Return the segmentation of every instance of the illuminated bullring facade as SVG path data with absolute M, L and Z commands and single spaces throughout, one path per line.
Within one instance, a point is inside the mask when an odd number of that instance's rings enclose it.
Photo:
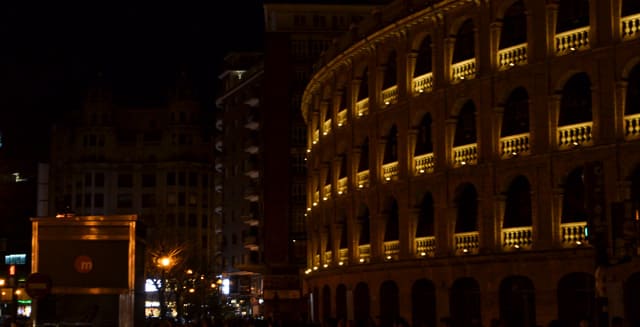
M 556 319 L 574 326 L 599 312 L 598 298 L 607 297 L 609 317 L 620 316 L 633 323 L 640 323 L 640 313 L 632 308 L 640 303 L 640 266 L 636 248 L 640 199 L 640 5 L 634 0 L 521 1 L 505 0 L 445 1 L 396 1 L 355 27 L 325 53 L 304 93 L 302 109 L 308 128 L 308 264 L 304 288 L 311 299 L 313 318 L 321 322 L 334 318 L 352 320 L 357 326 L 378 315 L 383 327 L 399 315 L 415 326 L 475 326 L 499 319 L 506 326 L 537 326 Z M 612 266 L 596 270 L 596 248 L 592 241 L 596 230 Z

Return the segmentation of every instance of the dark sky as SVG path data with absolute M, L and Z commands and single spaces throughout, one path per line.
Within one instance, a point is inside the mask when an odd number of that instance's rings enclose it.
M 216 96 L 216 83 L 223 55 L 232 50 L 256 50 L 262 47 L 263 15 L 261 0 L 153 1 L 90 1 L 82 2 L 46 1 L 38 2 L 14 1 L 3 3 L 0 14 L 0 131 L 3 135 L 2 157 L 23 157 L 46 158 L 49 125 L 64 112 L 79 108 L 88 82 L 100 71 L 113 86 L 116 99 L 124 104 L 161 104 L 168 88 L 179 71 L 186 71 L 193 81 L 206 104 Z

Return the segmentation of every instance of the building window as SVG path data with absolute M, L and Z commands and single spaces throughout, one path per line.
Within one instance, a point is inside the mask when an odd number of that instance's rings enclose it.
M 178 173 L 178 185 L 181 186 L 185 186 L 186 184 L 186 173 L 182 172 Z
M 145 187 L 155 187 L 156 185 L 156 175 L 154 174 L 142 174 L 142 186 Z
M 96 193 L 95 195 L 94 193 L 94 207 L 97 208 L 103 208 L 104 206 L 104 194 L 100 193 Z
M 202 217 L 202 222 L 201 224 L 202 228 L 208 228 L 208 216 L 204 215 Z
M 154 193 L 151 193 L 147 194 L 143 194 L 141 200 L 141 204 L 142 208 L 150 208 L 155 206 L 156 204 L 156 196 Z
M 197 226 L 197 219 L 195 214 L 189 214 L 188 221 L 188 226 L 192 228 L 196 228 Z
M 166 182 L 168 186 L 175 186 L 176 184 L 176 177 L 175 172 L 168 172 L 166 176 L 167 178 L 167 182 Z
M 104 173 L 95 173 L 94 176 L 94 186 L 99 187 L 104 187 L 105 178 Z
M 121 193 L 117 195 L 117 208 L 132 208 L 133 205 L 132 196 L 130 193 Z
M 192 187 L 196 187 L 198 186 L 197 179 L 198 176 L 197 173 L 192 173 L 194 172 L 190 173 L 189 174 L 189 186 Z
M 92 184 L 92 174 L 90 173 L 86 173 L 84 179 L 84 185 L 87 186 L 91 186 Z
M 178 224 L 180 227 L 184 227 L 185 225 L 185 218 L 184 214 L 180 214 L 178 217 Z
M 129 188 L 133 186 L 133 176 L 134 175 L 126 173 L 128 174 L 118 174 L 118 187 L 121 188 Z
M 167 204 L 171 206 L 175 206 L 177 202 L 177 198 L 175 193 L 171 193 L 167 195 Z
M 197 205 L 197 195 L 195 194 L 190 194 L 189 197 L 189 206 L 194 207 Z
M 179 192 L 178 195 L 178 205 L 181 206 L 185 206 L 186 204 L 186 194 L 183 192 Z

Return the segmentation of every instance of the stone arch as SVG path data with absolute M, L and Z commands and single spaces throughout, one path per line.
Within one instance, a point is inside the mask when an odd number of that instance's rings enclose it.
M 381 284 L 380 289 L 380 327 L 392 327 L 395 321 L 399 316 L 399 290 L 397 284 L 392 280 L 386 280 Z
M 568 326 L 577 326 L 581 320 L 585 319 L 590 320 L 593 315 L 595 307 L 595 280 L 593 276 L 587 273 L 579 272 L 575 272 L 564 276 L 559 280 L 557 288 L 558 317 L 561 322 Z
M 417 327 L 437 327 L 436 300 L 436 292 L 434 283 L 430 280 L 426 279 L 419 279 L 413 283 L 411 292 L 412 326 Z
M 532 226 L 532 211 L 531 190 L 531 186 L 528 180 L 525 176 L 519 175 L 512 180 L 507 191 L 503 224 L 502 228 Z
M 433 42 L 432 35 L 428 34 L 423 37 L 419 39 L 421 40 L 412 48 L 416 55 L 416 59 L 414 69 L 412 76 L 420 76 L 432 72 L 433 60 L 433 53 L 432 48 Z
M 558 0 L 558 8 L 556 26 L 556 33 L 564 32 L 578 28 L 589 26 L 589 18 L 590 14 L 589 7 L 589 0 Z
M 471 17 L 462 22 L 455 35 L 455 40 L 452 59 L 452 63 L 457 63 L 469 59 L 475 58 L 475 42 L 476 44 L 475 35 L 475 22 Z
M 479 325 L 481 321 L 481 305 L 480 288 L 477 281 L 470 277 L 464 277 L 456 280 L 453 284 L 450 291 L 450 307 L 451 327 L 462 327 Z
M 499 49 L 503 49 L 527 42 L 527 23 L 526 8 L 523 0 L 519 0 L 515 1 L 512 1 L 510 5 L 502 13 L 502 29 L 500 34 Z
M 382 88 L 383 90 L 393 86 L 397 84 L 398 78 L 398 68 L 397 70 L 398 65 L 397 60 L 398 62 L 398 56 L 396 51 L 393 49 L 387 53 L 386 58 L 383 64 L 384 70 L 382 80 Z
M 530 279 L 524 276 L 509 276 L 501 281 L 499 289 L 500 319 L 504 327 L 536 327 L 536 314 L 535 291 L 533 283 Z

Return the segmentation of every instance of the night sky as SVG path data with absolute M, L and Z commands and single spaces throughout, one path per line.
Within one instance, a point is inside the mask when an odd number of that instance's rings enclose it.
M 261 0 L 244 0 L 228 1 L 210 0 L 206 1 L 182 1 L 162 2 L 132 1 L 125 4 L 115 1 L 90 1 L 68 4 L 59 1 L 37 2 L 16 1 L 3 4 L 0 15 L 0 129 L 4 146 L 0 151 L 0 157 L 14 157 L 46 160 L 50 125 L 61 117 L 62 113 L 79 109 L 88 84 L 100 71 L 113 86 L 115 102 L 125 105 L 160 105 L 166 101 L 167 90 L 181 71 L 187 72 L 197 88 L 197 93 L 206 105 L 212 106 L 217 92 L 217 79 L 224 54 L 234 50 L 258 50 L 262 48 L 263 14 Z

